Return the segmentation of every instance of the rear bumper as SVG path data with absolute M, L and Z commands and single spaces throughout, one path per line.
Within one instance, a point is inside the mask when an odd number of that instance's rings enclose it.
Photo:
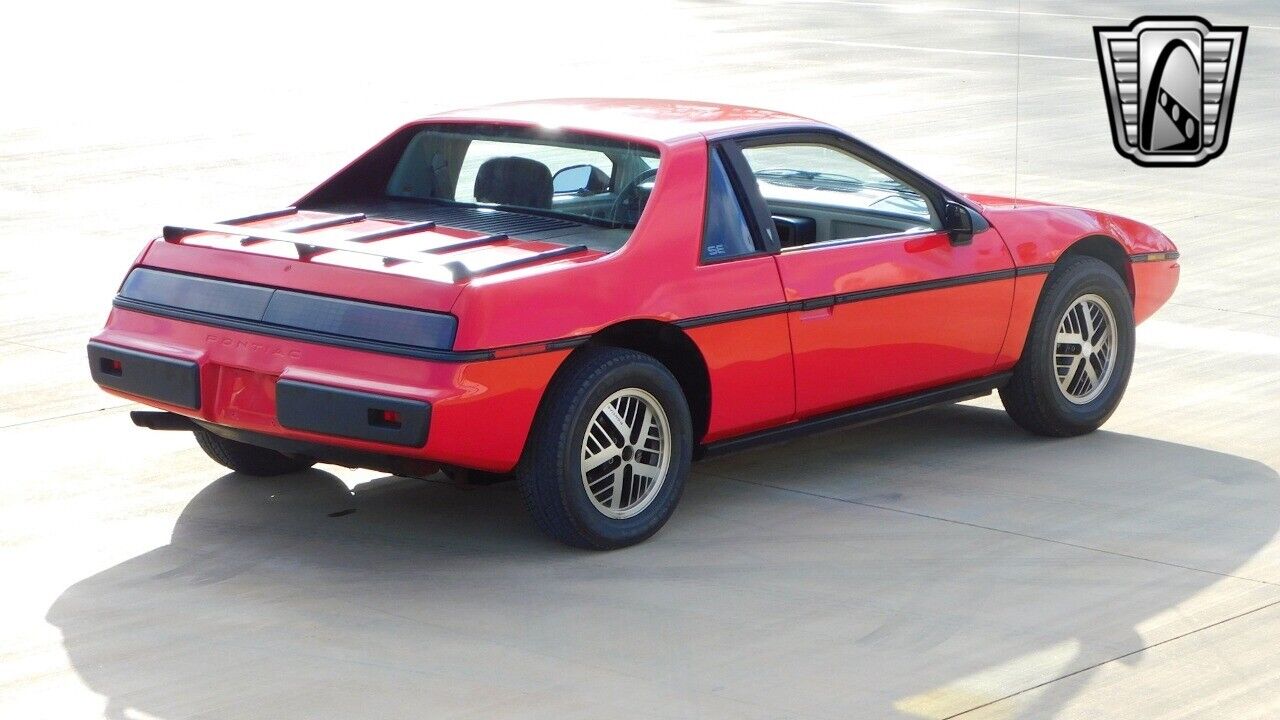
M 282 426 L 295 430 L 419 448 L 427 439 L 431 410 L 430 404 L 426 402 L 291 380 L 279 380 L 276 385 L 277 418 Z
M 92 379 L 99 385 L 124 393 L 149 399 L 166 404 L 196 410 L 201 407 L 199 367 L 196 362 L 91 341 L 87 349 Z
M 393 456 L 500 472 L 510 470 L 518 460 L 543 391 L 568 350 L 470 362 L 444 362 L 402 357 L 224 329 L 117 308 L 88 348 L 93 379 L 108 392 L 187 417 L 220 434 L 247 439 L 273 438 L 290 443 L 341 450 L 342 456 Z
M 326 435 L 420 448 L 427 439 L 431 406 L 426 402 L 299 381 L 281 380 L 276 383 L 276 415 L 281 427 Z M 87 345 L 92 377 L 100 386 L 157 403 L 199 410 L 202 403 L 199 363 L 92 341 Z

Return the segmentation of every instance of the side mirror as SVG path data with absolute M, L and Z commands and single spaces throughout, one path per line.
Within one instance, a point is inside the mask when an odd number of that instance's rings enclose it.
M 943 211 L 943 226 L 950 236 L 950 245 L 957 246 L 970 244 L 975 233 L 985 231 L 990 226 L 982 216 L 967 206 L 960 203 L 948 201 L 945 205 Z
M 556 172 L 552 179 L 553 185 L 553 193 L 560 194 L 592 195 L 604 192 L 608 189 L 609 181 L 609 176 L 600 169 L 592 165 L 586 164 L 567 166 Z

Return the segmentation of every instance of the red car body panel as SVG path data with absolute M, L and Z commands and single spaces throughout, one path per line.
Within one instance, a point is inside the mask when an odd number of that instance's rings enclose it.
M 95 341 L 198 362 L 201 374 L 201 409 L 197 411 L 107 389 L 120 396 L 213 423 L 291 439 L 344 446 L 355 450 L 406 456 L 495 471 L 509 470 L 518 459 L 542 393 L 569 350 L 553 351 L 473 363 L 432 363 L 365 352 L 217 328 L 116 309 Z M 275 387 L 278 380 L 286 378 L 431 402 L 434 411 L 428 441 L 423 448 L 409 448 L 297 431 L 283 427 L 276 418 Z M 476 441 L 481 428 L 484 442 Z
M 707 136 L 792 127 L 831 127 L 812 119 L 773 110 L 692 101 L 612 98 L 577 98 L 515 102 L 447 112 L 430 117 L 431 122 L 494 122 L 512 125 L 536 126 L 583 132 L 655 144 L 663 148 L 689 142 L 699 143 Z
M 1017 362 L 1021 356 L 1030 326 L 1044 283 L 1047 278 L 1046 273 L 1016 277 L 1007 328 L 993 369 L 997 372 L 1010 370 Z
M 334 251 L 303 259 L 286 243 L 241 244 L 237 238 L 209 232 L 153 241 L 136 266 L 450 314 L 458 318 L 453 353 L 488 352 L 486 358 L 462 361 L 399 357 L 115 308 L 95 342 L 198 363 L 201 401 L 198 411 L 107 388 L 109 392 L 203 421 L 272 436 L 491 471 L 509 471 L 519 460 L 544 393 L 574 345 L 625 323 L 658 323 L 675 328 L 695 346 L 708 376 L 709 400 L 701 442 L 710 443 L 872 402 L 1009 370 L 1017 361 L 1051 264 L 1080 241 L 1102 237 L 1122 255 L 1138 321 L 1144 319 L 1169 298 L 1177 282 L 1176 247 L 1160 232 L 1134 221 L 1090 210 L 979 195 L 965 196 L 991 225 L 960 246 L 939 230 L 823 247 L 807 247 L 709 264 L 698 262 L 706 199 L 709 138 L 779 129 L 835 130 L 804 118 L 755 109 L 681 102 L 622 100 L 572 100 L 500 106 L 433 117 L 430 123 L 471 122 L 553 126 L 649 143 L 662 152 L 656 184 L 631 239 L 616 252 L 586 251 L 454 283 L 428 279 L 412 264 L 386 266 L 376 258 Z M 407 447 L 287 429 L 276 418 L 276 383 L 282 378 L 418 400 L 431 404 L 430 431 L 422 447 Z M 484 262 L 523 257 L 558 245 L 533 239 L 504 239 L 458 255 Z M 482 235 L 442 226 L 413 236 L 368 243 L 371 248 L 426 247 Z M 314 232 L 315 237 L 337 240 L 399 225 L 395 222 L 368 219 Z M 286 221 L 270 219 L 245 224 L 249 230 L 280 229 Z M 306 211 L 304 219 L 325 219 L 324 212 Z
M 990 374 L 1005 334 L 1014 281 L 1012 277 L 796 311 L 790 315 L 795 366 L 797 415 L 801 418 L 932 386 Z M 971 245 L 954 248 L 943 231 L 779 254 L 778 264 L 789 301 L 804 301 L 847 294 L 870 293 L 889 287 L 931 282 L 1012 269 L 1013 264 L 997 232 L 991 229 L 974 237 Z M 875 371 L 850 372 L 853 367 Z
M 1177 262 L 1165 261 L 1158 263 L 1151 263 L 1136 264 L 1130 269 L 1134 279 L 1135 294 L 1134 309 L 1135 321 L 1141 322 L 1147 319 L 1173 295 L 1180 275 L 1180 268 Z
M 795 407 L 792 352 L 786 315 L 778 314 L 745 319 L 738 322 L 709 325 L 690 329 L 688 333 L 705 358 L 709 373 L 712 399 L 708 430 L 702 441 L 713 442 L 788 422 L 795 418 Z

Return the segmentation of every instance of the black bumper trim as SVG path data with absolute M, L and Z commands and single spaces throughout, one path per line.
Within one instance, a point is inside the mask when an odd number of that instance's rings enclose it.
M 221 317 L 227 320 L 251 323 L 270 328 L 282 328 L 342 341 L 371 343 L 417 351 L 447 351 L 452 348 L 458 320 L 449 314 L 264 286 L 137 266 L 128 274 L 116 299 L 155 311 L 162 308 L 202 316 Z
M 214 315 L 154 304 L 117 296 L 113 301 L 114 307 L 126 310 L 209 326 L 351 349 L 426 360 L 459 363 L 493 359 L 494 353 L 490 350 L 461 351 L 423 349 L 404 345 L 345 337 L 279 326 L 261 322 Z
M 200 409 L 199 367 L 196 362 L 158 355 L 93 341 L 88 344 L 87 351 L 92 379 L 99 385 L 137 396 L 151 399 L 171 405 L 193 409 Z
M 426 441 L 432 407 L 426 402 L 286 379 L 276 383 L 277 418 L 282 426 L 290 429 L 410 447 L 421 447 Z M 389 421 L 383 418 L 383 413 L 394 413 L 395 421 Z

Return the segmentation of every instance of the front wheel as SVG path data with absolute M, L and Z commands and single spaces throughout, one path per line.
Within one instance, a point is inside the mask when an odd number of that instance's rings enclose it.
M 591 348 L 571 358 L 549 388 L 516 476 L 528 509 L 539 527 L 549 536 L 571 546 L 596 549 L 612 549 L 635 544 L 654 534 L 669 519 L 683 490 L 692 455 L 690 414 L 679 384 L 667 368 L 652 357 L 636 351 L 616 348 Z
M 1047 280 L 1020 359 L 1009 383 L 1000 390 L 1000 397 L 1011 418 L 1024 429 L 1039 435 L 1061 437 L 1079 435 L 1095 430 L 1109 418 L 1121 400 L 1130 375 L 1134 351 L 1134 320 L 1131 300 L 1124 282 L 1109 265 L 1092 257 L 1078 256 L 1063 259 Z

